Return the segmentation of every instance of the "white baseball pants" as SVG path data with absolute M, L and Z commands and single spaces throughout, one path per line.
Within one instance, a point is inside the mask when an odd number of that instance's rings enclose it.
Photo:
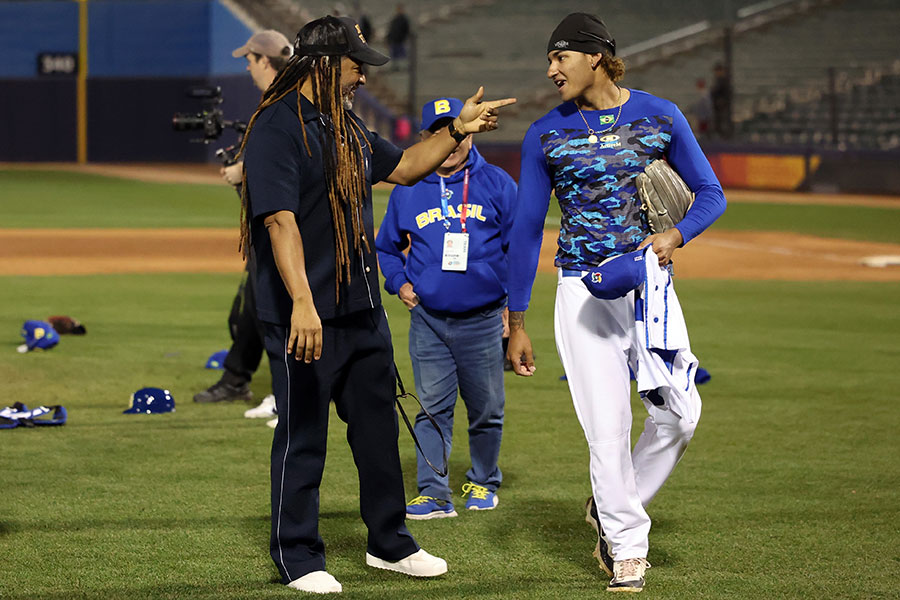
M 576 413 L 589 445 L 591 485 L 601 524 L 611 543 L 611 550 L 615 560 L 647 557 L 650 521 L 645 508 L 659 490 L 678 462 L 693 434 L 696 423 L 689 423 L 670 409 L 643 401 L 649 413 L 643 431 L 632 452 L 630 446 L 631 419 L 629 363 L 634 369 L 636 336 L 635 331 L 634 292 L 615 300 L 600 300 L 592 296 L 578 277 L 564 277 L 560 270 L 555 309 L 555 335 L 558 352 L 566 374 Z

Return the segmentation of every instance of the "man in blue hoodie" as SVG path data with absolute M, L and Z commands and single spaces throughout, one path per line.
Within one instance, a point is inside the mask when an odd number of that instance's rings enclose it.
M 502 475 L 498 465 L 505 401 L 503 378 L 504 356 L 501 339 L 506 326 L 507 240 L 517 188 L 513 179 L 500 168 L 485 162 L 468 136 L 435 172 L 413 186 L 395 186 L 375 243 L 387 291 L 398 296 L 410 311 L 409 350 L 413 367 L 417 392 L 424 408 L 431 413 L 445 436 L 446 453 L 449 457 L 457 392 L 467 406 L 471 465 L 462 489 L 468 510 L 488 510 L 496 508 Z M 438 477 L 420 453 L 417 464 L 418 496 L 407 504 L 407 518 L 420 520 L 456 516 L 448 476 Z M 454 98 L 439 98 L 424 105 L 421 136 L 428 139 L 458 115 L 464 103 Z M 426 457 L 442 457 L 441 437 L 420 412 L 414 428 Z

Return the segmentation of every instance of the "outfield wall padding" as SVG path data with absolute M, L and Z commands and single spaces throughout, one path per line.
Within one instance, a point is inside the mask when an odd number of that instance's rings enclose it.
M 202 138 L 202 131 L 174 131 L 171 120 L 175 112 L 197 114 L 204 108 L 198 100 L 186 97 L 185 93 L 190 87 L 213 84 L 222 87 L 225 102 L 220 106 L 226 119 L 247 121 L 259 100 L 260 94 L 246 75 L 208 79 L 203 78 L 163 79 L 94 79 L 89 82 L 89 94 L 92 100 L 89 106 L 88 156 L 89 162 L 206 162 L 216 148 L 235 143 L 237 137 L 234 132 L 226 132 L 217 140 L 207 145 L 190 140 Z
M 6 80 L 1 82 L 0 107 L 0 161 L 8 162 L 25 161 L 75 161 L 77 156 L 76 141 L 76 114 L 73 108 L 76 90 L 74 78 L 56 79 L 39 79 Z

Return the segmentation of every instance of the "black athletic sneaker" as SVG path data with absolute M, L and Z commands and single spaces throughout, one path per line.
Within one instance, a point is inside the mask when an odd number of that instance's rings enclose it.
M 633 558 L 614 562 L 614 574 L 612 579 L 608 585 L 607 591 L 614 592 L 629 592 L 633 593 L 642 591 L 645 583 L 644 578 L 645 571 L 652 566 L 643 558 Z
M 613 577 L 614 559 L 611 553 L 610 548 L 609 541 L 602 529 L 600 525 L 597 511 L 593 496 L 590 496 L 586 502 L 585 508 L 586 512 L 585 521 L 593 527 L 598 537 L 597 544 L 592 554 L 598 560 L 600 567 L 608 576 Z
M 193 398 L 194 402 L 203 403 L 210 403 L 236 400 L 249 402 L 253 402 L 253 396 L 248 383 L 238 386 L 231 385 L 221 380 L 206 390 L 198 393 Z

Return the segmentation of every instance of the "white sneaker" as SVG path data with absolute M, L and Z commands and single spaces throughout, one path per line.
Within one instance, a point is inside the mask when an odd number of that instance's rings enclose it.
M 266 423 L 270 428 L 275 429 L 277 426 L 278 422 L 278 418 L 276 415 L 276 417 L 270 420 Z
M 625 592 L 638 593 L 642 591 L 645 584 L 644 576 L 647 569 L 651 567 L 650 563 L 644 558 L 632 558 L 614 562 L 614 575 L 607 587 L 607 591 L 614 592 Z
M 290 588 L 306 592 L 321 594 L 342 592 L 342 585 L 330 574 L 325 571 L 320 571 L 311 572 L 299 578 L 292 581 L 288 584 Z
M 371 567 L 394 571 L 416 577 L 432 577 L 442 575 L 449 569 L 445 560 L 431 555 L 422 548 L 416 552 L 396 562 L 387 561 L 366 553 L 366 564 Z
M 275 396 L 271 394 L 266 396 L 258 406 L 254 408 L 246 410 L 244 413 L 244 418 L 270 418 L 276 415 L 275 404 Z

